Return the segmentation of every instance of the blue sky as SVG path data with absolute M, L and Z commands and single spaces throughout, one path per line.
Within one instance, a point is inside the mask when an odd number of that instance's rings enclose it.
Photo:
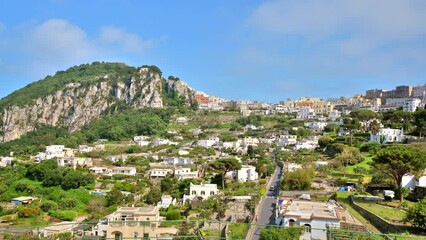
M 329 0 L 320 1 L 290 0 L 202 0 L 168 1 L 158 0 L 134 1 L 126 0 L 77 0 L 21 1 L 0 1 L 0 98 L 32 82 L 72 66 L 95 61 L 119 61 L 133 66 L 156 65 L 162 69 L 165 77 L 171 75 L 178 76 L 193 88 L 228 99 L 242 99 L 275 102 L 286 99 L 307 96 L 327 98 L 352 95 L 373 88 L 391 89 L 397 85 L 417 85 L 426 83 L 426 1 L 396 0 L 355 0 L 351 1 Z

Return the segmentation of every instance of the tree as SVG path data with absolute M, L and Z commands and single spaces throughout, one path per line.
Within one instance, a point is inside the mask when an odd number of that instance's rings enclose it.
M 350 146 L 352 146 L 353 140 L 352 142 L 353 137 L 353 133 L 361 128 L 361 125 L 358 119 L 345 118 L 344 120 L 343 118 L 343 123 L 342 127 L 346 130 L 349 131 L 350 137 Z
M 157 187 L 152 187 L 151 189 L 145 198 L 145 202 L 148 204 L 157 204 L 161 199 L 161 194 L 162 196 L 161 189 Z
M 350 116 L 355 119 L 359 119 L 363 124 L 364 122 L 364 132 L 365 130 L 370 128 L 371 121 L 379 116 L 378 115 L 378 114 L 370 110 L 366 109 L 362 109 L 360 110 L 354 111 L 350 113 Z
M 281 189 L 284 190 L 306 190 L 310 189 L 313 177 L 314 177 L 314 171 L 311 169 L 297 169 L 292 172 L 289 172 L 285 174 L 281 183 Z
M 408 221 L 413 223 L 414 226 L 421 228 L 426 228 L 426 198 L 423 198 L 423 199 L 419 201 L 413 206 L 409 208 L 404 219 L 404 221 Z
M 377 154 L 373 159 L 373 165 L 379 172 L 383 172 L 391 178 L 397 186 L 400 197 L 400 201 L 403 202 L 403 192 L 401 184 L 403 176 L 407 174 L 416 174 L 422 171 L 426 168 L 426 153 L 420 149 L 411 146 L 403 145 L 398 145 L 396 146 L 392 146 L 385 149 L 380 150 Z
M 118 189 L 115 188 L 108 192 L 107 192 L 105 200 L 106 200 L 106 206 L 110 206 L 118 204 L 122 202 L 124 202 L 123 201 L 125 197 L 123 193 Z
M 279 227 L 271 227 L 263 229 L 262 228 L 261 233 L 260 240 L 288 240 L 299 239 L 301 235 L 302 231 L 302 228 L 298 227 L 285 228 Z
M 222 180 L 222 189 L 226 188 L 225 187 L 225 179 L 226 173 L 230 172 L 228 171 L 233 171 L 241 169 L 241 164 L 237 159 L 233 158 L 223 158 L 211 163 L 210 166 L 210 168 L 217 172 L 221 174 Z
M 326 135 L 324 136 L 319 138 L 318 143 L 321 149 L 324 149 L 325 148 L 335 140 L 331 137 L 332 136 Z

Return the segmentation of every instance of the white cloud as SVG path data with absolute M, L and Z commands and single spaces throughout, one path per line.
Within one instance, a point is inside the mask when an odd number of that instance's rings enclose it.
M 28 26 L 19 30 L 23 37 L 19 42 L 17 38 L 9 39 L 13 47 L 8 49 L 19 49 L 20 53 L 9 50 L 9 55 L 21 55 L 21 58 L 27 60 L 28 71 L 34 73 L 39 77 L 43 77 L 45 75 L 70 66 L 93 61 L 105 61 L 108 59 L 119 59 L 126 62 L 126 57 L 143 54 L 148 49 L 154 47 L 156 40 L 143 40 L 137 35 L 116 27 L 100 27 L 98 34 L 88 33 L 83 29 L 63 19 L 50 19 L 42 23 Z
M 100 40 L 103 43 L 116 45 L 120 47 L 125 51 L 130 52 L 134 52 L 136 53 L 141 52 L 149 48 L 153 47 L 155 41 L 143 41 L 140 37 L 135 34 L 129 33 L 124 30 L 120 28 L 114 27 L 108 26 L 110 27 L 104 27 L 101 29 Z
M 51 19 L 35 27 L 27 36 L 24 50 L 26 50 L 32 55 L 37 58 L 53 62 L 55 61 L 80 59 L 85 58 L 96 52 L 96 50 L 91 43 L 86 34 L 83 30 L 76 26 L 71 24 L 64 20 L 58 19 Z
M 396 38 L 414 36 L 426 33 L 424 26 L 426 19 L 424 12 L 426 5 L 425 1 L 419 1 L 380 0 L 372 1 L 368 0 L 346 1 L 335 0 L 323 1 L 298 1 L 278 0 L 264 3 L 257 8 L 249 19 L 250 24 L 263 30 L 283 34 L 299 34 L 312 37 L 323 36 L 329 36 L 341 32 L 345 32 L 348 28 L 360 34 L 366 33 Z

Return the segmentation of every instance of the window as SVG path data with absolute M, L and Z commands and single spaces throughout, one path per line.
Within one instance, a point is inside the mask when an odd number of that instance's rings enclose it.
M 210 191 L 210 196 L 214 196 L 215 194 L 215 192 L 214 191 Z
M 143 235 L 143 239 L 149 239 L 149 234 L 148 233 L 144 233 Z
M 192 195 L 196 195 L 196 191 L 192 191 Z
M 201 195 L 204 196 L 205 195 L 205 191 L 201 191 Z
M 135 239 L 139 238 L 138 237 L 138 232 L 134 232 L 134 234 L 133 234 Z
M 295 220 L 291 219 L 289 221 L 289 226 L 291 227 L 295 226 Z

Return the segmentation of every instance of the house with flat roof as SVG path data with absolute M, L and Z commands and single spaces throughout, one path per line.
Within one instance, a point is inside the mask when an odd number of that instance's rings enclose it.
M 147 238 L 164 239 L 172 239 L 172 236 L 177 235 L 178 229 L 171 227 L 161 227 L 159 223 L 163 220 L 159 214 L 159 207 L 155 206 L 150 207 L 121 207 L 111 214 L 105 217 L 100 219 L 98 223 L 93 227 L 91 232 L 93 236 L 111 239 L 143 239 Z
M 203 200 L 207 199 L 209 197 L 214 196 L 218 194 L 217 184 L 205 184 L 195 185 L 191 183 L 190 184 L 190 190 L 189 195 L 185 195 L 183 196 L 183 200 L 184 204 L 186 201 L 191 201 L 196 197 L 198 197 L 202 199 Z
M 325 202 L 311 201 L 295 199 L 280 198 L 277 203 L 278 211 L 276 221 L 278 225 L 285 227 L 299 226 L 304 228 L 304 233 L 300 239 L 314 239 L 327 240 L 327 228 L 339 228 L 344 226 L 347 229 L 364 229 L 364 226 L 345 209 L 333 201 Z

